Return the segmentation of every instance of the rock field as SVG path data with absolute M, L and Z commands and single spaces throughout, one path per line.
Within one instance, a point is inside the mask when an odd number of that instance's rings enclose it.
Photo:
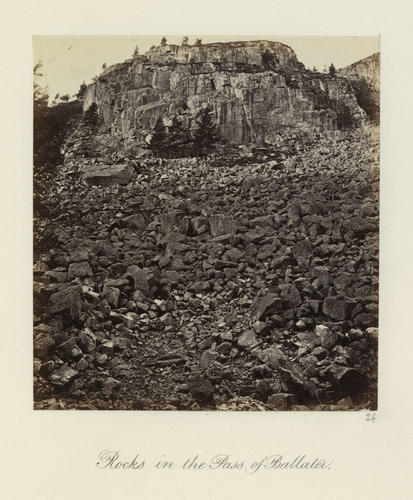
M 352 130 L 320 133 L 310 141 L 292 140 L 270 150 L 240 146 L 231 155 L 215 154 L 205 159 L 125 160 L 115 168 L 117 179 L 125 168 L 129 175 L 125 185 L 90 178 L 86 183 L 74 158 L 62 165 L 51 196 L 53 217 L 37 225 L 34 272 L 34 391 L 35 409 L 283 410 L 336 410 L 376 408 L 378 319 L 379 129 L 366 127 Z

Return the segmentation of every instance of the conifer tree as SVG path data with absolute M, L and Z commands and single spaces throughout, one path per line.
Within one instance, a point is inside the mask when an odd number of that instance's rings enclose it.
M 167 142 L 170 153 L 172 155 L 179 153 L 182 149 L 188 143 L 190 139 L 188 131 L 183 125 L 182 121 L 175 115 L 172 120 L 172 124 L 168 128 Z
M 159 117 L 156 122 L 153 132 L 153 135 L 151 140 L 150 147 L 153 153 L 160 155 L 164 154 L 167 146 L 166 137 L 166 130 L 165 126 L 161 117 Z
M 212 144 L 218 140 L 217 130 L 212 118 L 212 111 L 210 107 L 207 107 L 200 110 L 197 115 L 196 120 L 196 127 L 193 136 L 193 144 L 195 153 L 199 155 L 203 155 L 206 149 L 210 147 Z

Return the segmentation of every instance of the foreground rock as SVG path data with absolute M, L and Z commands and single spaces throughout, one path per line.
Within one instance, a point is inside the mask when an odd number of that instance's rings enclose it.
M 379 148 L 374 129 L 362 129 L 286 141 L 279 149 L 254 150 L 252 161 L 245 147 L 201 161 L 189 158 L 165 160 L 162 168 L 152 158 L 141 159 L 140 171 L 130 184 L 89 186 L 73 173 L 84 164 L 69 157 L 62 167 L 53 192 L 53 217 L 44 228 L 43 248 L 36 252 L 34 298 L 35 401 L 40 405 L 110 407 L 183 410 L 210 409 L 299 410 L 374 407 L 376 390 L 378 297 L 378 171 L 374 153 Z M 273 155 L 282 156 L 283 167 L 274 169 Z

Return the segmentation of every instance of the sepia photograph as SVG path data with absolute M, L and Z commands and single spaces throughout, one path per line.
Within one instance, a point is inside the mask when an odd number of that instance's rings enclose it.
M 378 384 L 380 117 L 380 36 L 167 36 L 33 36 L 33 409 L 40 410 L 297 411 L 376 411 Z

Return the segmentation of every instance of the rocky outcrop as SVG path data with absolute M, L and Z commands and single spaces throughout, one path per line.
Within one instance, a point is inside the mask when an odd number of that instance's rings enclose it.
M 375 53 L 346 67 L 342 68 L 337 71 L 338 75 L 351 80 L 365 80 L 372 89 L 378 93 L 380 84 L 380 53 Z
M 316 130 L 334 130 L 342 126 L 341 114 L 346 113 L 347 119 L 346 126 L 359 126 L 365 118 L 365 114 L 358 104 L 352 86 L 346 79 L 307 71 L 289 46 L 275 42 L 256 41 L 252 42 L 217 43 L 200 46 L 186 46 L 166 45 L 152 48 L 146 55 L 131 59 L 106 69 L 87 90 L 84 99 L 84 110 L 88 109 L 92 103 L 96 103 L 107 132 L 127 144 L 139 142 L 152 131 L 158 118 L 162 117 L 166 124 L 175 116 L 179 116 L 189 129 L 196 113 L 206 104 L 212 108 L 221 139 L 234 143 L 274 143 L 275 137 L 287 129 Z
M 380 113 L 380 53 L 375 54 L 356 62 L 351 65 L 341 69 L 336 74 L 347 79 L 352 83 L 358 104 L 374 122 L 378 122 Z

